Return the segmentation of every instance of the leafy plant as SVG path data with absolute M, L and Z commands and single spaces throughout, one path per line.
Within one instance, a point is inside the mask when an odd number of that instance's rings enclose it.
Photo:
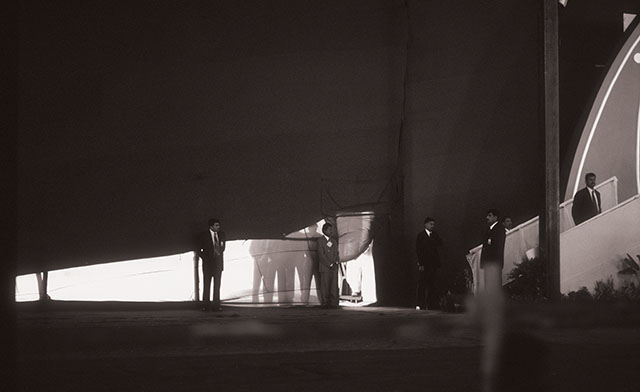
M 625 258 L 621 259 L 621 265 L 618 274 L 622 282 L 620 288 L 616 290 L 615 294 L 617 298 L 629 301 L 640 301 L 640 265 L 635 261 L 631 255 L 627 253 Z M 640 260 L 640 255 L 635 255 L 639 262 Z
M 508 274 L 508 278 L 512 281 L 506 285 L 506 290 L 510 298 L 518 300 L 533 301 L 545 300 L 547 297 L 547 271 L 546 264 L 542 258 L 536 258 L 530 259 L 526 258 L 520 263 L 516 264 L 515 268 Z
M 582 286 L 579 290 L 575 291 L 572 291 L 563 296 L 563 299 L 565 299 L 569 301 L 577 302 L 581 302 L 592 301 L 593 297 L 589 291 L 585 286 Z
M 608 301 L 615 300 L 617 296 L 613 280 L 610 278 L 605 281 L 600 280 L 596 281 L 595 285 L 593 299 L 601 301 Z
M 636 302 L 640 302 L 640 286 L 635 284 L 634 282 L 630 282 L 623 285 L 617 290 L 619 298 L 626 300 Z
M 636 255 L 638 262 L 628 253 L 625 258 L 621 260 L 621 266 L 618 274 L 623 282 L 617 289 L 612 278 L 596 281 L 592 294 L 585 286 L 562 297 L 569 301 L 612 301 L 617 300 L 640 301 L 640 255 Z M 520 263 L 509 273 L 508 277 L 511 281 L 505 287 L 510 298 L 523 301 L 534 301 L 547 300 L 547 274 L 546 263 L 540 258 L 533 259 L 525 259 Z
M 624 275 L 639 275 L 640 267 L 635 261 L 632 256 L 627 253 L 627 257 L 623 258 L 622 263 L 622 269 L 617 274 Z M 640 262 L 640 255 L 636 255 L 636 256 Z
M 473 286 L 473 276 L 470 269 L 467 264 L 465 267 L 456 270 L 450 285 L 449 284 L 448 288 L 451 292 L 457 294 L 468 294 L 472 292 Z

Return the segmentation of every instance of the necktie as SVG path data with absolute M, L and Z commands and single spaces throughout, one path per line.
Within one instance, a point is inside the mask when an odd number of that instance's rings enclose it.
M 593 202 L 597 213 L 600 213 L 600 209 L 598 204 L 596 195 L 595 190 L 591 192 L 592 200 Z
M 214 251 L 216 255 L 219 255 L 220 253 L 220 245 L 219 241 L 218 234 L 217 232 L 214 232 Z

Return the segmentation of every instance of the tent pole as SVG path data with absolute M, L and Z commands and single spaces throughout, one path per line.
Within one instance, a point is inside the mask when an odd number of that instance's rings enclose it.
M 193 251 L 194 276 L 194 301 L 198 302 L 200 298 L 199 287 L 199 257 L 197 253 Z
M 35 273 L 38 285 L 39 299 L 41 301 L 47 300 L 49 298 L 47 293 L 48 279 L 48 273 L 49 272 L 45 271 L 43 272 L 39 272 Z

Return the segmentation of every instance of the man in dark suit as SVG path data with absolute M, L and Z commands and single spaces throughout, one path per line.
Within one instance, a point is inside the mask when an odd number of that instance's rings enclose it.
M 586 187 L 580 190 L 574 195 L 572 209 L 572 214 L 575 225 L 577 225 L 595 216 L 601 212 L 601 200 L 600 193 L 594 188 L 596 183 L 596 175 L 593 173 L 589 173 L 585 175 Z
M 511 217 L 507 215 L 502 217 L 501 221 L 506 233 L 508 233 L 513 227 L 513 222 Z
M 339 301 L 338 294 L 338 271 L 340 259 L 339 260 L 338 242 L 334 235 L 334 226 L 330 223 L 325 223 L 322 228 L 323 236 L 318 238 L 317 249 L 319 265 L 321 293 L 320 303 L 322 308 L 338 308 Z
M 499 288 L 502 284 L 501 278 L 504 261 L 504 249 L 506 233 L 504 227 L 499 222 L 499 212 L 495 209 L 490 209 L 487 213 L 486 219 L 489 226 L 486 232 L 482 247 L 480 264 L 480 268 L 485 269 L 485 288 L 488 288 L 488 284 L 495 285 L 497 281 Z
M 481 368 L 484 381 L 484 390 L 495 390 L 500 372 L 500 363 L 502 363 L 503 339 L 505 332 L 505 304 L 502 292 L 502 270 L 504 262 L 504 248 L 506 235 L 504 226 L 499 221 L 499 212 L 493 208 L 487 211 L 486 219 L 489 227 L 485 234 L 481 252 L 480 267 L 484 272 L 484 290 L 482 294 L 482 333 L 483 348 L 481 360 Z
M 416 297 L 416 309 L 430 309 L 436 307 L 434 303 L 436 299 L 435 290 L 435 281 L 437 270 L 441 265 L 438 248 L 442 246 L 442 242 L 437 232 L 434 231 L 435 225 L 435 220 L 428 216 L 424 221 L 424 229 L 419 232 L 416 239 L 416 244 L 417 262 L 419 274 Z
M 203 283 L 203 303 L 202 310 L 205 311 L 209 310 L 218 311 L 222 310 L 220 302 L 220 291 L 221 277 L 224 265 L 224 253 L 226 246 L 226 238 L 225 234 L 221 229 L 221 225 L 219 220 L 215 218 L 211 218 L 208 222 L 209 229 L 200 236 L 197 253 L 202 261 Z M 210 295 L 211 283 L 213 278 L 213 303 L 211 303 Z

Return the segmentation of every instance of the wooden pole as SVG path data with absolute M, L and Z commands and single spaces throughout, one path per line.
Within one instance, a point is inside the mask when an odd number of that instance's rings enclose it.
M 43 300 L 44 296 L 44 290 L 45 292 L 42 274 L 41 272 L 36 272 L 35 274 L 36 276 L 38 288 L 39 298 L 41 300 Z
M 199 278 L 199 257 L 197 253 L 198 252 L 193 252 L 194 277 L 194 301 L 198 302 L 200 300 L 199 285 L 200 285 Z
M 548 295 L 551 300 L 556 301 L 560 299 L 560 263 L 559 219 L 559 76 L 558 9 L 559 5 L 557 0 L 543 0 L 544 46 L 544 108 L 545 128 L 544 135 L 545 157 L 545 203 L 544 222 L 543 251 L 544 258 L 547 262 L 548 284 Z
M 41 301 L 45 301 L 51 298 L 49 297 L 48 292 L 48 271 L 44 271 L 42 272 L 38 272 L 36 273 L 36 277 L 38 285 L 39 295 L 39 300 Z
M 3 224 L 1 237 L 3 253 L 0 263 L 0 315 L 0 328 L 4 331 L 0 335 L 0 345 L 2 349 L 2 358 L 7 358 L 0 367 L 0 375 L 3 390 L 17 390 L 17 365 L 16 322 L 17 318 L 15 302 L 16 292 L 15 281 L 17 269 L 18 217 L 18 158 L 17 154 L 18 146 L 18 94 L 19 64 L 18 57 L 19 19 L 21 3 L 13 1 L 3 6 L 3 11 L 0 17 L 0 34 L 3 50 L 3 64 L 0 71 L 3 78 L 3 87 L 0 91 L 0 108 L 3 114 L 0 136 L 0 164 L 2 168 L 0 172 L 0 192 L 3 196 L 3 207 L 0 213 Z

